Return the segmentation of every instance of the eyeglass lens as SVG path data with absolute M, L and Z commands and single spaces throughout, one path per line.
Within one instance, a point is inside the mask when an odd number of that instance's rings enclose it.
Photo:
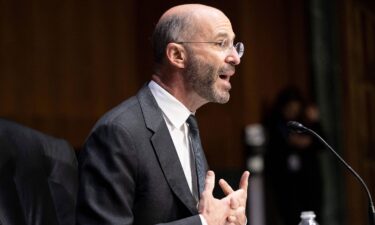
M 243 56 L 244 52 L 244 46 L 242 42 L 237 42 L 239 43 L 236 43 L 234 47 L 236 51 L 237 52 L 239 57 L 241 58 Z

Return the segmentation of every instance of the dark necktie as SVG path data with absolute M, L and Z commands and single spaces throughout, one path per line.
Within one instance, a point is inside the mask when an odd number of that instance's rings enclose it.
M 196 177 L 197 182 L 198 190 L 198 200 L 201 193 L 202 193 L 204 189 L 205 179 L 207 169 L 206 167 L 207 163 L 205 157 L 202 147 L 199 134 L 198 125 L 196 119 L 194 115 L 190 115 L 188 119 L 187 118 L 187 122 L 189 125 L 189 129 L 190 145 L 194 156 L 193 158 L 195 162 L 196 174 L 196 176 L 194 176 L 195 174 L 192 174 L 193 180 L 193 193 L 194 191 L 194 178 Z

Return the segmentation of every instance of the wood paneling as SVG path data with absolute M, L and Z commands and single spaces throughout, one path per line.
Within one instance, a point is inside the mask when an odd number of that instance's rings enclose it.
M 32 1 L 1 1 L 0 13 L 1 17 L 0 57 L 0 115 L 26 124 L 42 131 L 68 139 L 76 148 L 81 145 L 96 119 L 107 110 L 126 97 L 134 93 L 139 86 L 134 57 L 136 42 L 134 35 L 129 35 L 135 28 L 134 6 L 132 1 L 111 1 L 111 5 L 103 1 L 75 1 L 71 0 L 57 1 Z
M 77 148 L 81 146 L 87 134 L 97 119 L 106 111 L 135 93 L 150 77 L 152 70 L 152 61 L 150 39 L 153 28 L 163 11 L 172 6 L 186 1 L 156 1 L 136 0 L 126 1 L 114 0 L 110 1 L 90 0 L 79 1 L 69 0 L 58 1 L 36 0 L 0 0 L 0 116 L 10 118 L 50 134 L 67 139 Z M 261 121 L 264 107 L 270 105 L 277 92 L 288 84 L 296 84 L 309 94 L 306 46 L 306 27 L 303 1 L 291 0 L 250 1 L 246 0 L 236 0 L 228 4 L 226 0 L 212 1 L 207 0 L 202 2 L 222 9 L 232 21 L 238 40 L 244 42 L 246 49 L 245 54 L 233 80 L 232 100 L 226 105 L 209 104 L 198 111 L 203 143 L 211 168 L 243 168 L 245 163 L 242 135 L 242 130 L 247 124 Z
M 240 18 L 240 33 L 246 45 L 245 55 L 240 66 L 243 100 L 242 107 L 244 111 L 244 124 L 258 122 L 262 119 L 265 109 L 269 108 L 274 101 L 277 94 L 284 88 L 289 85 L 295 85 L 301 88 L 304 94 L 308 96 L 310 95 L 308 59 L 307 43 L 307 32 L 308 28 L 306 22 L 305 6 L 303 1 L 296 1 L 292 0 L 288 1 L 275 0 L 269 1 L 244 1 L 238 6 Z
M 346 26 L 341 27 L 344 35 L 342 39 L 343 54 L 344 88 L 345 92 L 344 99 L 345 104 L 343 110 L 345 117 L 344 123 L 345 127 L 345 157 L 352 166 L 362 177 L 367 183 L 371 193 L 375 194 L 375 155 L 374 151 L 375 137 L 375 84 L 374 80 L 375 56 L 375 10 L 373 2 L 370 5 L 370 1 L 346 0 L 341 18 Z M 347 206 L 348 224 L 367 224 L 368 217 L 367 198 L 364 191 L 358 182 L 350 174 L 346 177 L 347 189 Z

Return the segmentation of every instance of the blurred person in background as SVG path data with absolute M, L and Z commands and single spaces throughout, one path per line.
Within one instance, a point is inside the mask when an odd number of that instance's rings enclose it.
M 321 214 L 322 200 L 322 179 L 319 160 L 319 153 L 322 147 L 313 137 L 307 134 L 302 134 L 289 132 L 287 126 L 287 121 L 297 121 L 319 132 L 320 134 L 319 111 L 315 104 L 307 103 L 302 96 L 297 88 L 293 87 L 289 87 L 279 93 L 270 114 L 264 122 L 267 131 L 268 139 L 267 151 L 265 159 L 266 163 L 266 176 L 267 188 L 271 201 L 272 206 L 276 213 L 280 218 L 281 224 L 288 225 L 297 225 L 300 219 L 300 213 L 303 211 L 314 211 L 318 217 L 318 221 Z

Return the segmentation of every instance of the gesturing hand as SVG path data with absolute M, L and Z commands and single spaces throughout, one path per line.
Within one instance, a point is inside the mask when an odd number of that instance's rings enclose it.
M 227 219 L 228 224 L 245 225 L 247 220 L 245 211 L 247 199 L 248 181 L 250 173 L 247 171 L 245 171 L 242 176 L 239 184 L 239 188 L 236 192 L 233 189 L 225 180 L 221 179 L 219 180 L 219 184 L 224 193 L 227 197 L 230 197 L 230 206 L 234 211 L 234 213 L 230 215 Z
M 213 194 L 213 190 L 215 185 L 215 175 L 213 171 L 208 171 L 206 177 L 205 184 L 205 188 L 201 196 L 199 203 L 198 211 L 205 219 L 208 225 L 225 225 L 227 221 L 227 217 L 233 214 L 235 210 L 232 210 L 230 206 L 231 202 L 230 201 L 230 197 L 226 197 L 222 199 L 218 199 L 214 198 Z
M 242 176 L 240 183 L 240 190 L 235 191 L 230 187 L 228 183 L 223 180 L 220 180 L 220 185 L 224 192 L 227 196 L 221 199 L 217 199 L 212 195 L 215 184 L 215 175 L 213 171 L 208 171 L 206 177 L 205 184 L 205 188 L 201 196 L 198 209 L 200 214 L 204 217 L 208 225 L 218 225 L 239 224 L 244 225 L 246 222 L 245 210 L 247 194 L 247 191 L 249 172 L 245 172 Z

